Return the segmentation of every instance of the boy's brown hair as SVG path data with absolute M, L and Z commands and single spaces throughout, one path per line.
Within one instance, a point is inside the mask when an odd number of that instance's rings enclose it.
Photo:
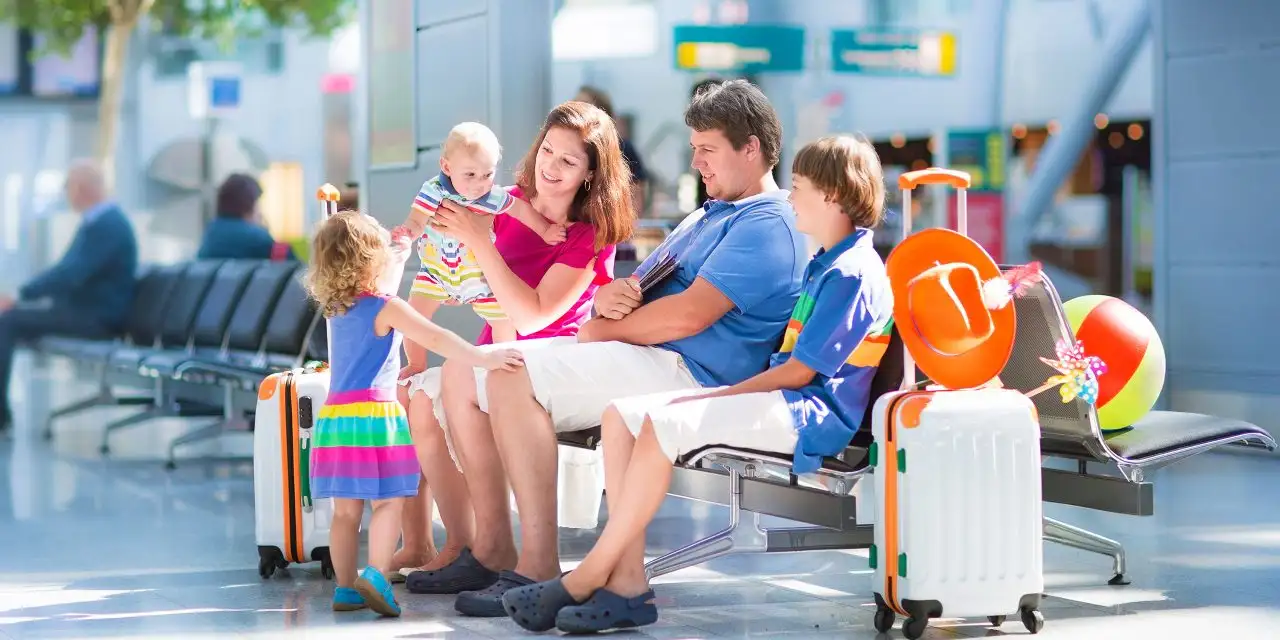
M 836 203 L 858 228 L 874 228 L 882 221 L 885 201 L 885 188 L 882 167 L 874 147 L 862 137 L 842 135 L 821 138 L 804 146 L 796 155 L 793 161 L 792 174 L 806 178 L 825 194 L 828 201 Z

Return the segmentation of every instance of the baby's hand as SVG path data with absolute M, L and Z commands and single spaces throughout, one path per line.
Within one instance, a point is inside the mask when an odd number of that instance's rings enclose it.
M 483 367 L 488 370 L 497 370 L 514 371 L 523 366 L 523 356 L 520 352 L 513 349 L 503 349 L 488 353 L 485 357 Z
M 552 245 L 561 243 L 566 240 L 567 226 L 560 224 L 551 224 L 542 234 L 542 238 L 547 244 Z
M 405 225 L 400 225 L 393 228 L 390 233 L 392 245 L 397 245 L 405 241 L 409 244 L 413 242 L 412 231 Z

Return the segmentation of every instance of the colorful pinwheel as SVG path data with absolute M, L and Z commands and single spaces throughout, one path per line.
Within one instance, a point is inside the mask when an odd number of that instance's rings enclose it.
M 1097 376 L 1104 374 L 1108 370 L 1105 364 L 1099 357 L 1086 355 L 1081 341 L 1070 342 L 1061 339 L 1056 346 L 1057 360 L 1041 357 L 1041 361 L 1057 370 L 1060 373 L 1049 378 L 1044 385 L 1026 394 L 1031 397 L 1057 385 L 1064 404 L 1078 398 L 1090 404 L 1094 404 L 1098 396 L 1098 387 Z

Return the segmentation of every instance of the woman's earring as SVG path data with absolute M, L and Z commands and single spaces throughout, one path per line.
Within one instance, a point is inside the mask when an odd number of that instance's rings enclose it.
M 584 180 L 584 184 L 585 190 L 589 192 L 591 189 L 591 181 L 587 180 L 585 182 Z

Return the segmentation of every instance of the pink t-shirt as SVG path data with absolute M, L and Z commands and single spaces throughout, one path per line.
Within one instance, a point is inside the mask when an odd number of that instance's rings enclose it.
M 588 317 L 595 293 L 600 286 L 613 280 L 615 245 L 609 245 L 597 252 L 594 247 L 595 229 L 591 224 L 583 222 L 573 223 L 568 227 L 565 242 L 550 246 L 536 233 L 511 215 L 501 215 L 494 218 L 495 246 L 513 273 L 532 288 L 536 288 L 553 265 L 562 264 L 572 268 L 583 269 L 594 260 L 595 277 L 579 298 L 564 315 L 541 330 L 529 335 L 518 335 L 520 340 L 576 335 L 578 328 Z M 477 340 L 478 345 L 492 344 L 492 331 L 487 324 Z M 518 187 L 508 189 L 512 195 L 527 201 Z

